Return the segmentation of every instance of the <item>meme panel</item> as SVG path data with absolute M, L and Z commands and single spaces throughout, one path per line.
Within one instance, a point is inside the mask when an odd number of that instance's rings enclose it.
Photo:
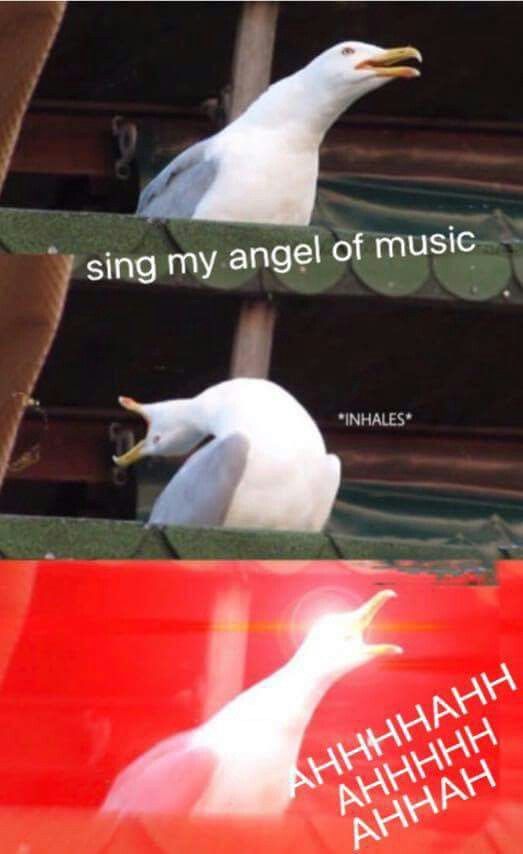
M 523 389 L 517 377 L 523 360 L 523 122 L 517 38 L 523 23 L 523 3 L 283 2 L 71 2 L 0 2 L 0 67 L 5 83 L 0 109 L 0 820 L 1 854 L 289 854 L 452 852 L 456 854 L 519 854 L 523 847 Z

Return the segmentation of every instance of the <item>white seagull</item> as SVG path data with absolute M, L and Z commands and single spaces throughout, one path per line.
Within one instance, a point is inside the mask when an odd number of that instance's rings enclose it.
M 119 466 L 127 466 L 146 456 L 174 457 L 188 453 L 208 437 L 214 437 L 193 453 L 167 485 L 154 504 L 148 523 L 158 525 L 186 525 L 319 531 L 326 523 L 339 487 L 341 466 L 338 456 L 327 454 L 321 433 L 311 417 L 295 398 L 275 383 L 261 379 L 239 378 L 223 382 L 209 388 L 194 398 L 142 404 L 128 397 L 118 398 L 122 406 L 141 415 L 148 424 L 146 437 L 126 453 L 113 459 Z
M 293 657 L 279 670 L 240 694 L 198 728 L 166 738 L 134 761 L 117 776 L 102 806 L 102 811 L 121 814 L 152 813 L 195 815 L 278 814 L 286 810 L 293 792 L 293 775 L 305 731 L 314 712 L 324 695 L 335 682 L 354 669 L 385 655 L 402 654 L 402 647 L 391 644 L 366 644 L 363 634 L 383 605 L 397 595 L 391 590 L 382 590 L 357 610 L 326 615 L 315 623 Z
M 386 49 L 361 42 L 347 41 L 328 49 L 299 71 L 273 84 L 234 121 L 216 134 L 188 148 L 170 162 L 145 188 L 140 197 L 137 214 L 145 217 L 180 218 L 306 225 L 310 222 L 315 199 L 320 145 L 326 132 L 341 114 L 361 97 L 395 78 L 414 78 L 419 76 L 419 70 L 398 63 L 411 59 L 421 61 L 421 53 L 413 47 Z

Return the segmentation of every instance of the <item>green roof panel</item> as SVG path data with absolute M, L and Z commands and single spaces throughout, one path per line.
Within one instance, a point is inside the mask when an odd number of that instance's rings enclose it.
M 360 261 L 354 260 L 352 265 L 356 274 L 366 286 L 382 295 L 394 297 L 407 296 L 415 294 L 429 278 L 430 270 L 428 259 L 424 257 L 402 257 L 384 260 L 377 257 L 369 252 L 363 255 Z
M 434 258 L 433 262 L 435 275 L 444 287 L 455 296 L 465 300 L 484 301 L 499 296 L 510 283 L 512 272 L 510 262 L 503 247 L 483 247 L 473 253 L 462 255 L 446 255 Z
M 490 544 L 484 548 L 467 544 L 450 545 L 393 539 L 375 539 L 333 534 L 169 527 L 165 529 L 149 528 L 137 522 L 70 518 L 14 516 L 0 516 L 0 554 L 7 559 L 73 558 L 78 559 L 227 559 L 292 560 L 296 559 L 317 560 L 321 559 L 410 561 L 414 569 L 424 562 L 440 562 L 442 567 L 466 560 L 468 568 L 491 573 L 493 559 L 496 555 Z
M 383 233 L 366 232 L 362 259 L 349 262 L 332 258 L 334 240 L 351 240 L 355 232 L 314 227 L 281 227 L 179 220 L 147 220 L 131 215 L 34 211 L 0 208 L 0 251 L 19 254 L 58 252 L 75 255 L 75 278 L 87 279 L 87 262 L 95 258 L 104 263 L 120 258 L 135 259 L 145 256 L 155 256 L 156 282 L 174 287 L 205 288 L 256 295 L 268 292 L 344 297 L 369 295 L 429 299 L 455 299 L 523 303 L 523 243 L 516 238 L 505 237 L 505 220 L 500 221 L 498 239 L 481 240 L 472 253 L 434 257 L 431 263 L 425 255 L 376 259 L 372 251 L 373 240 Z M 210 275 L 204 275 L 206 268 L 202 265 L 198 277 L 189 262 L 184 275 L 176 261 L 170 274 L 167 263 L 168 255 L 204 252 L 209 261 L 211 253 L 218 253 Z M 248 256 L 253 248 L 260 251 L 254 254 L 258 269 L 230 270 L 228 260 L 232 250 L 243 250 Z M 313 261 L 286 266 L 286 249 L 295 250 L 301 244 L 301 251 L 313 253 Z M 124 270 L 122 281 L 139 281 L 141 277 Z M 268 270 L 265 264 L 267 256 L 270 260 Z

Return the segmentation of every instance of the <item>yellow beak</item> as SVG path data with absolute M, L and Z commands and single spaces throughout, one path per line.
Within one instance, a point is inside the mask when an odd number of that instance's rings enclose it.
M 419 70 L 410 66 L 397 65 L 399 63 L 409 59 L 414 59 L 422 63 L 422 56 L 419 50 L 410 46 L 406 46 L 385 51 L 375 58 L 365 60 L 356 67 L 361 70 L 372 70 L 377 76 L 386 77 L 415 78 L 420 76 Z
M 366 644 L 363 639 L 363 634 L 366 629 L 370 627 L 375 617 L 389 599 L 396 598 L 396 593 L 392 590 L 387 589 L 376 594 L 356 611 L 350 615 L 349 626 L 349 638 L 359 634 L 361 639 L 361 642 L 369 656 L 375 656 L 401 654 L 403 651 L 402 647 L 394 644 Z
M 121 467 L 127 467 L 138 461 L 142 456 L 142 450 L 145 444 L 145 440 L 141 440 L 135 446 L 125 453 L 119 456 L 113 456 L 113 460 L 115 464 Z
M 142 456 L 142 451 L 145 444 L 145 440 L 140 440 L 135 446 L 125 453 L 119 456 L 113 456 L 113 460 L 115 464 L 121 467 L 127 467 L 138 461 Z M 121 395 L 118 399 L 123 408 L 138 414 L 149 424 L 149 420 L 142 409 L 142 405 L 133 399 Z

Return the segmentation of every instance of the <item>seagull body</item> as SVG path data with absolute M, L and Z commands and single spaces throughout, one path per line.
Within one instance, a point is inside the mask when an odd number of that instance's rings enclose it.
M 292 773 L 296 766 L 304 734 L 310 720 L 323 696 L 337 680 L 352 670 L 381 656 L 402 653 L 401 647 L 389 644 L 365 644 L 363 633 L 383 605 L 396 595 L 392 590 L 383 590 L 356 610 L 325 615 L 315 623 L 290 661 L 274 673 L 237 696 L 200 727 L 165 739 L 134 761 L 116 778 L 102 806 L 103 811 L 115 813 L 149 813 L 205 815 L 276 815 L 286 809 L 293 794 Z
M 129 465 L 146 454 L 169 457 L 188 453 L 210 435 L 214 438 L 193 453 L 161 493 L 151 512 L 150 523 L 160 525 L 168 524 L 321 531 L 329 516 L 340 483 L 340 460 L 327 452 L 321 433 L 312 418 L 295 398 L 275 383 L 259 379 L 238 378 L 215 385 L 194 398 L 142 405 L 129 398 L 120 398 L 121 405 L 145 418 L 149 425 L 146 439 L 115 461 L 120 465 Z
M 161 172 L 145 190 L 138 209 L 140 215 L 159 218 L 185 218 L 245 222 L 303 224 L 309 222 L 314 203 L 318 170 L 318 150 L 298 128 L 292 135 L 285 134 L 285 148 L 281 144 L 282 132 L 275 128 L 268 128 L 261 133 L 247 118 L 238 128 L 239 119 L 204 143 L 199 143 L 183 153 Z
M 254 101 L 243 114 L 217 134 L 192 146 L 173 159 L 144 190 L 140 198 L 137 214 L 148 217 L 200 219 L 302 225 L 310 222 L 315 199 L 319 160 L 319 147 L 327 130 L 346 109 L 362 96 L 396 77 L 412 78 L 420 75 L 416 69 L 395 64 L 405 59 L 421 59 L 420 52 L 410 47 L 387 50 L 359 42 L 344 42 L 322 53 L 300 71 L 275 83 Z
M 297 693 L 296 675 L 291 666 L 287 665 L 232 700 L 213 717 L 200 727 L 166 738 L 133 762 L 117 777 L 103 805 L 105 812 L 155 812 L 173 814 L 211 815 L 242 813 L 278 813 L 284 811 L 289 802 L 289 773 L 297 761 L 301 740 L 308 721 L 309 704 L 305 686 Z

